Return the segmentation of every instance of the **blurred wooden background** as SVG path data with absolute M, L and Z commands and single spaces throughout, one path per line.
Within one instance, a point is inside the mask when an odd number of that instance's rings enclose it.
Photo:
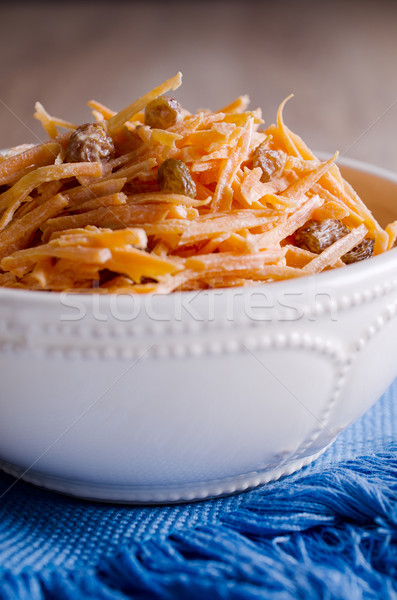
M 296 96 L 286 107 L 285 116 L 288 125 L 301 134 L 313 148 L 328 151 L 339 149 L 342 153 L 397 171 L 396 131 L 397 127 L 397 2 L 283 0 L 279 2 L 257 1 L 169 1 L 113 2 L 1 2 L 0 11 L 1 76 L 0 81 L 0 146 L 5 147 L 44 138 L 39 125 L 32 117 L 34 101 L 40 100 L 51 113 L 78 123 L 90 121 L 90 114 L 84 103 L 92 97 L 118 110 L 180 69 L 184 74 L 184 85 L 177 93 L 178 98 L 190 111 L 202 107 L 218 108 L 240 94 L 249 93 L 253 107 L 261 106 L 267 123 L 274 121 L 277 106 L 284 97 L 293 92 Z

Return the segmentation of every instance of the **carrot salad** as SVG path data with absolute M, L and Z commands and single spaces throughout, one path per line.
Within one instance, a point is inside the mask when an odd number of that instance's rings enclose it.
M 290 131 L 283 121 L 284 100 L 279 109 L 276 123 L 264 129 L 261 110 L 248 110 L 249 97 L 243 95 L 216 112 L 204 110 L 191 114 L 166 93 L 179 87 L 182 76 L 178 74 L 117 113 L 96 101 L 89 101 L 93 116 L 92 122 L 80 126 L 52 116 L 37 102 L 34 116 L 41 121 L 49 140 L 41 144 L 16 147 L 0 158 L 0 286 L 36 290 L 106 293 L 168 293 L 174 291 L 250 285 L 303 276 L 347 265 L 383 252 L 394 246 L 397 233 L 397 222 L 383 229 L 347 182 L 343 180 L 335 161 L 337 154 L 323 163 L 315 157 L 299 136 Z

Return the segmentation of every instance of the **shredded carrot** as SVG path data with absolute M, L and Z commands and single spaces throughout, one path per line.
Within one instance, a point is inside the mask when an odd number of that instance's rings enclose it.
M 222 108 L 219 112 L 224 113 L 235 113 L 247 111 L 246 110 L 250 102 L 249 96 L 247 95 L 243 95 L 241 96 L 240 96 L 235 100 L 226 106 Z
M 242 162 L 248 158 L 247 153 L 252 134 L 253 124 L 253 120 L 249 119 L 246 125 L 242 130 L 237 145 L 230 153 L 229 158 L 223 161 L 223 166 L 219 178 L 211 208 L 212 211 L 226 210 L 231 207 L 233 195 L 232 188 L 232 184 L 236 176 L 236 174 Z
M 57 180 L 65 179 L 69 177 L 76 177 L 79 175 L 90 175 L 94 177 L 99 177 L 102 173 L 102 167 L 100 163 L 94 162 L 92 163 L 75 163 L 49 166 L 47 167 L 40 167 L 23 177 L 8 190 L 0 194 L 0 210 L 5 210 L 15 202 L 21 204 L 32 191 L 42 183 Z
M 175 90 L 182 84 L 182 74 L 178 73 L 177 75 L 171 78 L 142 97 L 135 101 L 124 109 L 110 118 L 106 123 L 108 132 L 111 133 L 115 132 L 122 127 L 125 122 L 129 120 L 137 113 L 143 109 L 150 102 L 170 90 Z
M 346 267 L 344 255 L 366 240 L 375 254 L 394 248 L 397 242 L 397 220 L 383 229 L 351 187 L 342 177 L 336 164 L 337 154 L 322 163 L 284 121 L 283 110 L 288 98 L 280 105 L 275 125 L 259 130 L 263 122 L 260 109 L 248 111 L 249 96 L 240 96 L 216 112 L 205 110 L 192 114 L 180 107 L 180 116 L 164 129 L 151 127 L 145 122 L 150 102 L 182 84 L 179 73 L 118 112 L 95 100 L 88 102 L 100 129 L 110 136 L 114 149 L 106 161 L 65 163 L 71 130 L 59 136 L 58 128 L 80 131 L 73 123 L 50 115 L 38 101 L 34 116 L 40 120 L 51 141 L 36 146 L 26 145 L 16 147 L 0 158 L 0 287 L 101 294 L 118 293 L 141 294 L 240 286 L 251 286 L 318 273 L 325 270 Z M 343 224 L 340 238 L 319 252 L 298 245 L 297 231 L 309 222 L 316 226 L 329 219 Z M 163 185 L 159 172 L 162 163 L 169 159 L 183 162 L 183 175 Z M 95 144 L 93 138 L 81 142 Z
M 48 142 L 29 149 L 11 156 L 0 162 L 0 185 L 9 184 L 14 178 L 16 173 L 26 168 L 32 167 L 36 169 L 37 167 L 44 166 L 54 163 L 60 151 L 60 146 L 58 143 Z
M 394 248 L 396 244 L 397 236 L 397 221 L 395 221 L 387 225 L 385 230 L 389 237 L 389 239 L 387 247 L 388 250 Z
M 36 102 L 35 107 L 36 111 L 33 116 L 39 120 L 49 137 L 55 139 L 58 135 L 57 126 L 69 129 L 76 129 L 77 126 L 67 121 L 52 116 L 48 114 L 44 107 L 40 102 Z
M 12 222 L 4 231 L 0 232 L 0 257 L 5 256 L 22 247 L 29 245 L 30 241 L 30 236 L 37 230 L 43 222 L 60 212 L 67 206 L 67 200 L 63 195 L 60 194 L 48 200 L 43 204 L 19 219 Z

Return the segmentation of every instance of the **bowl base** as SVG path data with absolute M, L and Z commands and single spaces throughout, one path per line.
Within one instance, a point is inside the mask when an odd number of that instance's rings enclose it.
M 104 502 L 134 504 L 164 504 L 188 502 L 223 496 L 246 491 L 293 473 L 310 464 L 326 451 L 332 443 L 315 454 L 299 459 L 290 461 L 275 469 L 255 471 L 233 477 L 203 482 L 196 482 L 184 484 L 155 486 L 127 486 L 76 481 L 43 474 L 36 471 L 27 471 L 0 459 L 0 469 L 13 476 L 48 490 L 87 500 Z

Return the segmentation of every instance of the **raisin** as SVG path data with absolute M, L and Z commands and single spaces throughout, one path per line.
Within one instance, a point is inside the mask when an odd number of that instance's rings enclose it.
M 284 163 L 283 157 L 281 153 L 267 148 L 264 143 L 256 148 L 253 154 L 252 161 L 253 168 L 260 167 L 262 170 L 261 182 L 265 183 L 269 181 L 271 177 L 279 172 L 283 169 Z
M 183 110 L 178 101 L 174 98 L 166 96 L 162 96 L 155 99 L 146 106 L 145 113 L 145 124 L 153 128 L 162 129 L 166 129 L 180 121 L 183 117 Z
M 90 123 L 88 124 L 83 124 L 74 131 L 70 138 L 65 157 L 67 162 L 96 162 L 101 161 L 106 162 L 115 156 L 115 150 L 112 138 L 108 136 L 103 126 L 98 123 Z
M 189 169 L 183 161 L 171 158 L 166 160 L 159 166 L 158 175 L 158 186 L 161 191 L 169 192 L 188 196 L 192 198 L 196 198 L 196 186 L 191 176 Z
M 294 236 L 294 241 L 295 245 L 312 252 L 318 254 L 327 248 L 335 242 L 349 233 L 349 229 L 340 220 L 332 219 L 326 219 L 322 221 L 309 220 L 304 226 L 297 230 Z
M 369 258 L 373 255 L 374 248 L 374 244 L 375 240 L 371 238 L 366 238 L 351 250 L 341 257 L 342 261 L 346 264 L 351 264 Z

